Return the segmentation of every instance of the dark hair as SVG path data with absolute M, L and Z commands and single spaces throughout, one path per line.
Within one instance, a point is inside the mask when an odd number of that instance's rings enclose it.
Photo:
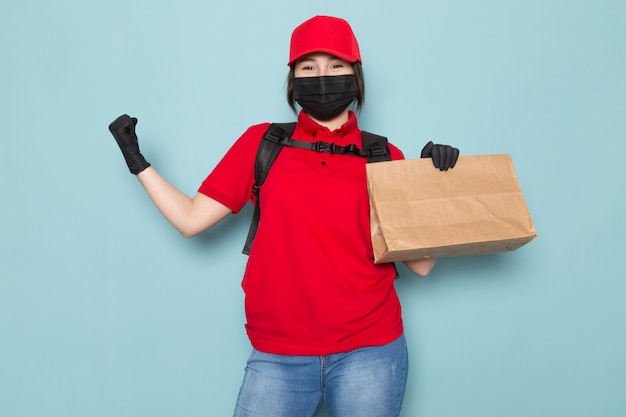
M 360 62 L 357 61 L 351 64 L 353 69 L 356 94 L 355 99 L 357 113 L 361 109 L 364 103 L 365 93 L 365 89 L 363 71 Z M 287 100 L 291 109 L 296 113 L 296 103 L 294 99 L 294 88 L 295 68 L 295 64 L 291 64 L 287 79 Z

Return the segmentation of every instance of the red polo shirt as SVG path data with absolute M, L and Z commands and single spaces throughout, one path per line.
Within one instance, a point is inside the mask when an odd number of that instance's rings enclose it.
M 395 270 L 391 264 L 374 265 L 369 222 L 369 202 L 365 171 L 366 158 L 350 155 L 322 153 L 286 146 L 275 161 L 261 190 L 261 221 L 251 250 L 242 284 L 245 294 L 246 328 L 253 347 L 263 352 L 292 355 L 323 355 L 348 351 L 363 347 L 388 343 L 400 336 L 403 330 L 400 304 L 394 288 Z M 202 184 L 198 191 L 230 207 L 236 214 L 251 198 L 251 187 L 254 181 L 253 171 L 257 148 L 269 124 L 261 124 L 249 128 L 235 143 Z M 354 144 L 362 148 L 361 134 L 353 112 L 346 124 L 332 132 L 318 124 L 301 111 L 292 138 L 312 142 L 320 140 L 343 146 Z M 402 153 L 390 144 L 391 159 L 403 159 Z

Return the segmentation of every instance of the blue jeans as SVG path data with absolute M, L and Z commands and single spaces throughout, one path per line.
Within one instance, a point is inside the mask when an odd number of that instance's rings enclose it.
M 367 347 L 348 352 L 323 356 L 291 356 L 268 354 L 253 350 L 247 364 L 244 380 L 239 394 L 234 417 L 315 417 L 324 401 L 329 417 L 393 417 L 399 415 L 405 391 L 408 368 L 408 358 L 405 338 L 402 336 L 393 342 L 383 346 Z

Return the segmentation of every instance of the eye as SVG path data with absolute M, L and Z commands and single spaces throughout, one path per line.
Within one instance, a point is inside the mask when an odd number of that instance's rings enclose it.
M 308 64 L 302 64 L 299 66 L 299 70 L 304 71 L 312 71 L 314 69 L 312 65 Z
M 344 67 L 345 66 L 341 63 L 336 63 L 332 65 L 332 69 L 339 69 Z

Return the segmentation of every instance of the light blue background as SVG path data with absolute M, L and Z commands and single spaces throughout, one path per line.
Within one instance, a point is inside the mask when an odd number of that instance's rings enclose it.
M 540 237 L 512 254 L 442 259 L 429 278 L 417 278 L 404 269 L 397 285 L 403 303 L 411 366 L 403 417 L 626 416 L 626 283 L 622 266 L 626 232 L 623 161 L 626 154 L 626 2 L 618 0 L 340 1 L 154 1 L 3 0 L 0 6 L 0 178 L 2 183 L 0 269 L 0 417 L 96 417 L 231 416 L 249 348 L 245 334 L 240 280 L 246 259 L 240 252 L 249 222 L 249 207 L 201 236 L 186 241 L 162 218 L 128 170 L 106 126 L 122 112 L 138 116 L 140 144 L 149 162 L 189 196 L 237 137 L 249 124 L 293 119 L 283 97 L 290 30 L 316 13 L 343 16 L 351 22 L 361 45 L 368 90 L 361 127 L 387 136 L 413 159 L 428 139 L 457 145 L 463 154 L 510 153 Z

